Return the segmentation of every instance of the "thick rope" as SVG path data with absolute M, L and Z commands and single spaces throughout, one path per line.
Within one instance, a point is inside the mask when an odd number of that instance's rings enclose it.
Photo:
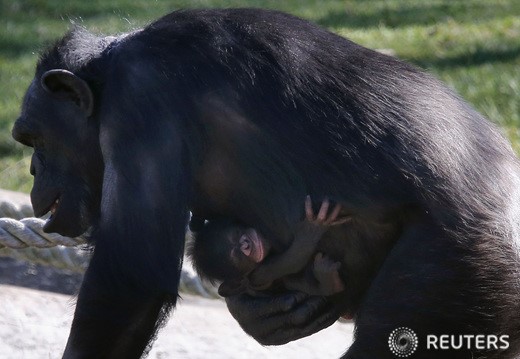
M 0 218 L 0 255 L 12 257 L 20 260 L 24 260 L 39 264 L 52 266 L 57 268 L 70 270 L 76 272 L 83 272 L 86 268 L 88 264 L 89 258 L 85 251 L 79 248 L 65 248 L 77 246 L 86 242 L 83 237 L 73 238 L 64 237 L 57 234 L 44 233 L 42 229 L 45 221 L 38 218 L 26 218 L 19 221 L 11 218 Z
M 86 246 L 80 246 L 87 242 L 83 236 L 71 238 L 52 233 L 46 233 L 42 230 L 45 220 L 37 218 L 25 218 L 33 215 L 26 195 L 0 189 L 0 217 L 10 217 L 8 218 L 0 218 L 0 256 L 7 256 L 39 264 L 52 266 L 57 268 L 70 270 L 76 272 L 83 272 L 87 268 L 90 257 L 90 251 L 86 250 Z M 185 260 L 181 275 L 181 281 L 179 287 L 181 292 L 216 298 L 218 295 L 215 287 L 209 283 L 202 281 L 196 274 L 189 262 Z
M 8 218 L 0 218 L 0 248 L 7 247 L 7 248 L 18 249 L 30 247 L 45 248 L 60 246 L 65 246 L 70 247 L 86 243 L 86 239 L 82 237 L 72 238 L 66 237 L 53 233 L 44 233 L 42 229 L 45 222 L 46 221 L 38 218 L 26 218 L 19 220 Z
M 11 202 L 7 202 L 3 201 L 5 202 L 0 202 L 0 217 L 5 217 L 19 219 L 26 217 L 29 217 L 33 215 L 32 207 L 26 204 L 24 205 L 17 205 Z

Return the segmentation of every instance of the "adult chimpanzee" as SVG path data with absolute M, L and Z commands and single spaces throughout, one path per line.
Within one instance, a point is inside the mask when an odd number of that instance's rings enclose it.
M 520 354 L 520 260 L 518 251 L 520 211 L 520 170 L 513 152 L 498 130 L 442 84 L 410 65 L 362 47 L 300 19 L 270 10 L 179 10 L 140 30 L 117 38 L 99 38 L 81 30 L 72 31 L 42 56 L 12 134 L 16 140 L 35 148 L 30 172 L 36 177 L 31 199 L 37 215 L 53 212 L 45 231 L 77 236 L 92 224 L 93 257 L 80 292 L 65 358 L 138 358 L 176 300 L 188 210 L 205 219 L 218 215 L 235 219 L 274 239 L 272 251 L 281 252 L 290 245 L 290 229 L 300 218 L 306 193 L 317 199 L 328 196 L 340 203 L 352 220 L 343 232 L 330 233 L 345 238 L 344 248 L 328 248 L 343 262 L 340 273 L 348 288 L 342 302 L 290 292 L 260 296 L 239 295 L 228 299 L 229 309 L 246 331 L 264 344 L 279 344 L 311 334 L 331 324 L 346 307 L 356 318 L 356 337 L 345 358 L 389 358 L 388 337 L 393 329 L 406 325 L 420 337 L 416 358 L 514 358 Z M 466 345 L 458 350 L 426 350 L 426 334 L 475 335 L 510 335 L 508 351 L 481 349 L 482 345 Z

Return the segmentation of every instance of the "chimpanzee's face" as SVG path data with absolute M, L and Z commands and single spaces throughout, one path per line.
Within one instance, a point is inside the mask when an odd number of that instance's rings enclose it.
M 54 70 L 47 72 L 32 82 L 25 96 L 20 116 L 15 123 L 12 133 L 15 140 L 34 149 L 30 171 L 34 178 L 34 184 L 31 193 L 31 199 L 35 215 L 39 217 L 51 211 L 51 216 L 44 228 L 44 232 L 55 232 L 68 236 L 81 235 L 98 215 L 103 174 L 103 162 L 99 145 L 99 124 L 91 117 L 93 106 L 92 93 L 85 82 L 66 70 Z

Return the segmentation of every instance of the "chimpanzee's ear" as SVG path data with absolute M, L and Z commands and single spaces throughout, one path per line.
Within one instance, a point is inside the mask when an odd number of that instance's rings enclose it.
M 53 69 L 44 73 L 41 78 L 41 84 L 44 90 L 57 98 L 75 102 L 88 117 L 92 114 L 93 108 L 93 95 L 88 83 L 68 70 L 60 69 Z
M 247 281 L 241 278 L 236 279 L 228 280 L 227 280 L 221 283 L 221 284 L 218 289 L 218 294 L 223 297 L 228 297 L 240 294 L 244 292 L 247 288 Z

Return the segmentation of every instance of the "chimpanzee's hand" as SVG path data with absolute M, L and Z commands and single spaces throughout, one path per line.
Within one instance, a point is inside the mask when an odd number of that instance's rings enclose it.
M 248 294 L 242 294 L 226 298 L 228 309 L 232 315 L 238 322 L 244 331 L 250 335 L 263 345 L 281 345 L 311 335 L 333 324 L 340 316 L 338 312 L 330 302 L 324 297 L 312 296 L 299 292 L 292 292 L 284 294 L 259 297 L 255 297 Z
M 311 197 L 307 195 L 305 202 L 305 219 L 295 225 L 294 230 L 295 245 L 300 246 L 305 246 L 308 244 L 314 244 L 318 243 L 322 236 L 327 230 L 329 227 L 342 224 L 351 220 L 351 217 L 338 217 L 339 214 L 342 208 L 340 204 L 337 203 L 329 215 L 330 200 L 326 199 L 323 201 L 317 215 L 314 214 Z
M 350 218 L 349 217 L 337 218 L 342 208 L 340 204 L 336 204 L 336 205 L 330 214 L 328 214 L 330 203 L 328 199 L 323 200 L 322 204 L 317 215 L 315 217 L 313 210 L 311 197 L 307 195 L 305 202 L 305 208 L 306 220 L 310 223 L 314 224 L 318 226 L 332 226 L 342 224 L 347 222 Z

